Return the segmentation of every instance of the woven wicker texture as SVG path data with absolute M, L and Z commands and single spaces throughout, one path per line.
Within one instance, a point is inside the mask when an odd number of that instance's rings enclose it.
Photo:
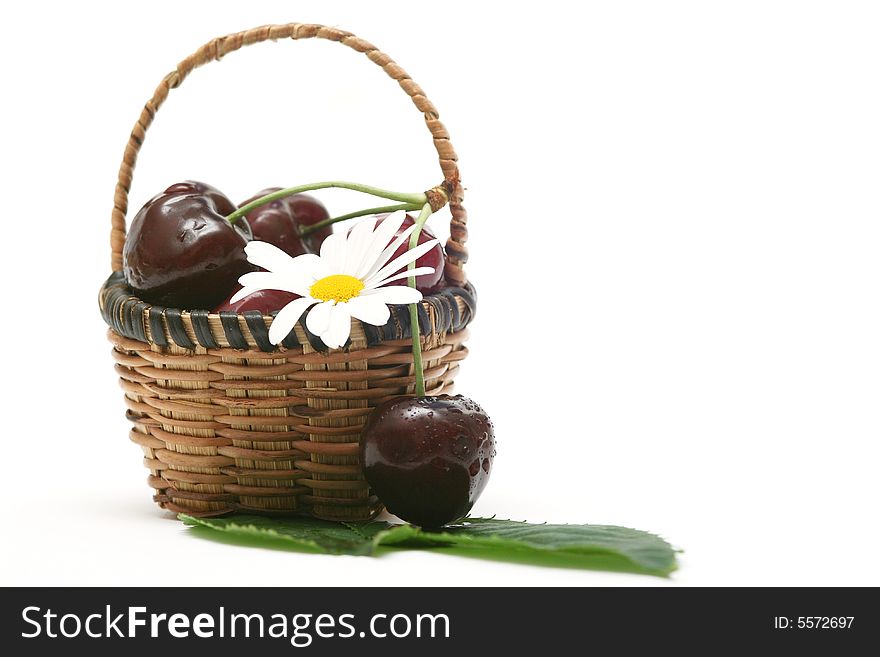
M 268 513 L 304 513 L 331 520 L 366 520 L 382 509 L 364 481 L 358 461 L 358 434 L 372 407 L 391 397 L 414 392 L 414 376 L 410 337 L 412 330 L 405 307 L 392 307 L 391 320 L 382 328 L 352 320 L 351 339 L 344 349 L 330 350 L 300 322 L 278 349 L 267 341 L 272 318 L 255 312 L 217 314 L 151 306 L 132 295 L 121 273 L 129 190 L 139 149 L 156 112 L 168 95 L 194 69 L 248 45 L 266 40 L 320 38 L 336 41 L 366 55 L 400 85 L 423 115 L 433 138 L 450 198 L 451 236 L 447 244 L 446 278 L 451 287 L 425 298 L 418 308 L 427 394 L 451 393 L 458 364 L 466 355 L 467 325 L 475 314 L 475 292 L 464 275 L 467 231 L 455 151 L 432 103 L 399 66 L 369 43 L 341 30 L 316 25 L 290 24 L 262 27 L 209 41 L 163 79 L 138 119 L 125 150 L 114 197 L 111 237 L 113 273 L 101 289 L 100 306 L 105 319 L 132 429 L 129 437 L 142 448 L 155 501 L 165 509 L 197 515 L 219 515 L 237 511 Z

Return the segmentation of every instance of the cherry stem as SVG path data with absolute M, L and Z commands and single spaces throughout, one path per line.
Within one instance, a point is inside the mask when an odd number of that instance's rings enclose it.
M 347 189 L 420 207 L 428 201 L 425 193 L 400 193 L 357 183 L 338 181 L 328 181 L 295 186 L 271 193 L 248 203 L 226 217 L 227 221 L 234 224 L 237 220 L 257 208 L 276 200 L 299 193 L 321 189 L 332 188 Z
M 415 394 L 420 397 L 425 397 L 425 386 L 421 347 L 421 338 L 418 313 L 418 302 L 409 305 L 415 380 Z M 425 203 L 415 223 L 415 228 L 409 240 L 409 250 L 417 247 L 420 234 L 427 220 L 432 214 L 430 203 Z M 407 281 L 410 288 L 416 288 L 416 276 L 409 276 Z M 413 261 L 408 266 L 408 270 L 414 270 L 417 262 Z
M 326 219 L 311 225 L 300 228 L 298 232 L 300 236 L 306 236 L 327 226 L 346 220 L 363 216 L 394 212 L 400 210 L 408 211 L 421 209 L 422 203 L 401 203 L 403 204 L 390 205 L 371 208 L 356 211 L 336 217 Z

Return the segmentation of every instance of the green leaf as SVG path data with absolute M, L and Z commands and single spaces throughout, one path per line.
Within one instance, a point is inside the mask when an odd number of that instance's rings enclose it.
M 464 556 L 560 567 L 585 568 L 666 575 L 676 568 L 675 550 L 660 537 L 643 531 L 607 525 L 547 525 L 483 518 L 469 518 L 438 531 L 427 531 L 408 525 L 398 525 L 377 521 L 361 524 L 328 522 L 309 518 L 269 518 L 257 516 L 235 516 L 228 518 L 195 518 L 180 514 L 185 523 L 214 530 L 213 535 L 224 533 L 248 544 L 279 548 L 290 547 L 316 552 L 367 556 L 379 554 L 390 549 L 430 549 Z
M 259 539 L 268 547 L 280 547 L 276 543 L 315 552 L 333 554 L 370 555 L 374 550 L 373 537 L 393 525 L 381 522 L 373 522 L 362 525 L 349 525 L 306 517 L 286 518 L 276 518 L 246 515 L 234 516 L 226 518 L 197 518 L 180 513 L 179 518 L 189 525 L 205 527 L 247 539 Z
M 504 550 L 585 556 L 616 556 L 630 562 L 634 567 L 657 574 L 667 574 L 675 569 L 675 552 L 669 544 L 658 536 L 644 531 L 609 525 L 565 525 L 531 524 L 506 520 L 467 518 L 462 523 L 445 528 L 442 536 L 449 536 L 459 547 L 479 547 L 496 550 Z

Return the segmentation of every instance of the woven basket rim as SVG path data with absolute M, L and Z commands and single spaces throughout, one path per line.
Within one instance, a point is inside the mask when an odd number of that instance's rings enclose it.
M 217 313 L 206 310 L 171 308 L 152 304 L 139 298 L 127 284 L 122 271 L 114 271 L 102 286 L 99 295 L 99 304 L 102 316 L 109 327 L 122 336 L 158 346 L 173 344 L 188 349 L 230 347 L 236 349 L 256 349 L 269 353 L 298 346 L 307 342 L 317 351 L 328 352 L 328 347 L 308 329 L 301 319 L 279 347 L 268 342 L 268 329 L 276 313 L 265 315 L 258 311 L 233 312 L 227 311 Z M 429 342 L 437 336 L 464 330 L 476 315 L 476 290 L 470 281 L 464 287 L 446 287 L 424 296 L 418 305 L 419 331 L 424 341 Z M 363 335 L 370 347 L 391 340 L 408 339 L 412 337 L 408 305 L 390 305 L 390 318 L 384 326 L 377 327 L 352 318 L 352 337 Z

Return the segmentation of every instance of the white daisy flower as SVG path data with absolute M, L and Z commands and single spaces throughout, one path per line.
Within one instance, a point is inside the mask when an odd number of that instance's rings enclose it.
M 314 334 L 319 336 L 328 348 L 341 348 L 349 338 L 352 318 L 377 326 L 385 325 L 391 315 L 387 304 L 408 304 L 420 301 L 423 295 L 416 289 L 406 286 L 385 286 L 389 283 L 413 275 L 417 276 L 433 273 L 433 267 L 418 267 L 410 271 L 399 272 L 432 248 L 439 241 L 435 239 L 419 245 L 389 262 L 392 255 L 409 237 L 416 226 L 410 226 L 394 239 L 406 216 L 403 211 L 398 211 L 379 223 L 373 218 L 360 222 L 348 233 L 333 233 L 321 244 L 320 255 L 308 254 L 292 257 L 272 244 L 253 240 L 244 248 L 249 262 L 266 270 L 244 274 L 239 280 L 243 288 L 231 298 L 231 304 L 258 290 L 282 290 L 301 295 L 278 312 L 270 327 L 268 340 L 276 345 L 283 341 L 307 310 L 306 327 Z

